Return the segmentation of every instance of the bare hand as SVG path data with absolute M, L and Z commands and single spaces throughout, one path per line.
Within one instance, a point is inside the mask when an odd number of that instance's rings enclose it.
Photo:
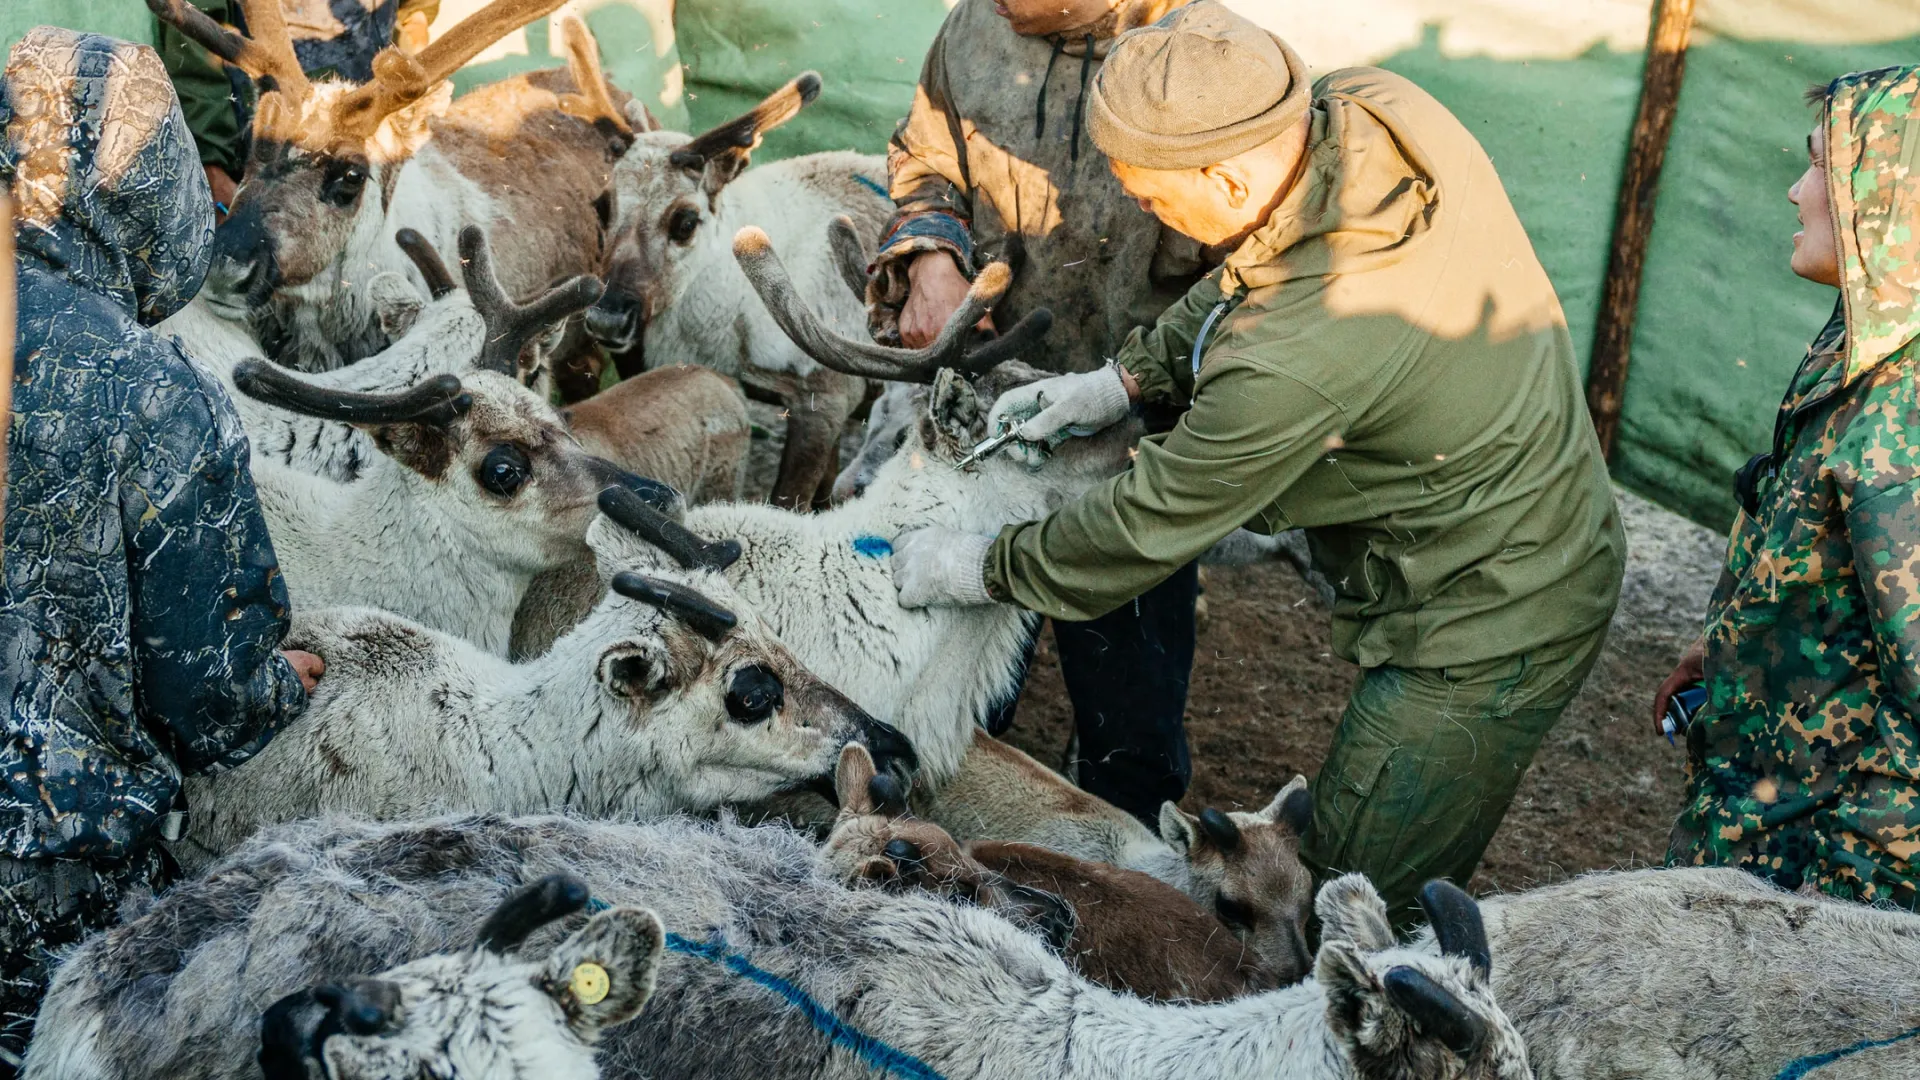
M 918 254 L 908 268 L 909 294 L 901 312 L 899 326 L 902 342 L 908 348 L 924 348 L 935 340 L 953 314 L 965 300 L 970 284 L 949 254 L 936 251 Z M 991 332 L 994 328 L 990 316 L 983 316 L 977 327 Z
M 1697 639 L 1681 656 L 1675 669 L 1656 690 L 1653 703 L 1652 718 L 1655 734 L 1663 734 L 1662 721 L 1672 695 L 1687 686 L 1703 679 L 1705 646 L 1704 639 Z
M 299 678 L 306 692 L 312 693 L 325 671 L 325 661 L 317 655 L 302 650 L 283 650 L 282 654 Z
M 204 169 L 216 207 L 216 217 L 218 222 L 224 222 L 228 212 L 220 208 L 231 208 L 239 186 L 222 167 L 215 165 L 206 165 Z

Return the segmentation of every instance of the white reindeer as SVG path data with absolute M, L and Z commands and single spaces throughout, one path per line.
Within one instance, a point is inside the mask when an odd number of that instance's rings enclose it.
M 680 363 L 702 364 L 738 378 L 751 394 L 786 407 L 786 443 L 773 495 L 776 505 L 803 510 L 824 499 L 833 479 L 835 454 L 848 417 L 860 403 L 865 384 L 813 361 L 781 332 L 751 292 L 730 251 L 731 236 L 743 225 L 757 225 L 800 254 L 793 269 L 810 286 L 825 286 L 840 274 L 820 241 L 835 217 L 848 216 L 864 231 L 877 234 L 893 207 L 885 194 L 886 170 L 883 158 L 840 152 L 815 153 L 748 169 L 751 151 L 767 131 L 790 119 L 820 92 L 820 77 L 808 71 L 743 115 L 695 137 L 668 131 L 644 131 L 614 169 L 604 212 L 612 222 L 606 270 L 607 290 L 585 319 L 588 333 L 616 355 L 643 356 L 648 367 Z M 824 317 L 837 329 L 865 333 L 865 302 L 836 288 Z
M 260 825 L 333 811 L 394 819 L 455 810 L 525 813 L 565 809 L 593 815 L 654 817 L 764 799 L 792 790 L 829 791 L 839 750 L 859 738 L 893 768 L 912 769 L 913 749 L 897 731 L 877 721 L 798 662 L 762 621 L 731 609 L 731 589 L 720 575 L 697 568 L 615 574 L 610 595 L 542 658 L 513 665 L 459 640 L 382 611 L 348 608 L 298 616 L 286 644 L 321 655 L 328 668 L 304 715 L 240 768 L 186 782 L 191 814 L 183 855 L 196 864 L 233 846 Z M 657 513 L 625 488 L 615 488 L 605 502 L 623 516 Z M 596 523 L 595 544 L 619 528 Z
M 528 960 L 512 955 L 532 932 L 583 909 L 590 901 L 583 881 L 556 873 L 508 896 L 481 926 L 471 948 L 424 957 L 371 977 L 345 979 L 309 987 L 275 1003 L 262 1018 L 259 1063 L 264 1080 L 496 1080 L 596 1080 L 601 1075 L 593 1052 L 604 1031 L 636 1017 L 653 991 L 665 933 L 652 912 L 627 906 L 603 910 L 545 956 Z
M 415 53 L 393 46 L 374 58 L 374 80 L 359 86 L 335 78 L 312 83 L 300 69 L 277 0 L 241 0 L 250 38 L 220 27 L 184 0 L 147 0 L 156 15 L 261 83 L 251 153 L 232 215 L 217 233 L 205 294 L 216 312 L 250 319 L 275 358 L 298 368 L 325 371 L 371 355 L 388 344 L 368 289 L 381 272 L 414 273 L 392 243 L 397 229 L 409 226 L 446 251 L 467 224 L 513 229 L 517 241 L 506 254 L 501 274 L 513 295 L 528 296 L 556 280 L 597 270 L 601 228 L 591 202 L 605 188 L 612 163 L 632 140 L 631 122 L 605 81 L 591 37 L 576 19 L 563 27 L 570 71 L 535 72 L 481 88 L 454 102 L 448 77 L 494 41 L 561 6 L 562 0 L 496 0 Z
M 354 422 L 370 434 L 378 450 L 357 482 L 342 484 L 255 456 L 253 474 L 295 610 L 374 604 L 459 637 L 497 655 L 505 655 L 516 611 L 537 575 L 589 557 L 584 539 L 601 490 L 614 483 L 631 485 L 663 508 L 674 509 L 679 496 L 664 484 L 627 474 L 582 449 L 559 422 L 550 406 L 512 379 L 485 371 L 435 376 L 402 393 L 383 395 L 321 390 L 272 364 L 252 360 L 238 366 L 233 381 L 243 395 L 295 412 Z
M 267 830 L 200 879 L 178 885 L 132 922 L 89 938 L 62 965 L 44 1004 L 25 1075 L 78 1080 L 180 1077 L 232 1080 L 251 1074 L 253 1017 L 290 990 L 463 946 L 475 922 L 519 884 L 561 871 L 581 878 L 597 901 L 654 910 L 670 934 L 655 993 L 640 1017 L 608 1033 L 599 1054 L 606 1075 L 694 1080 L 868 1080 L 877 1074 L 931 1080 L 1528 1080 L 1525 1050 L 1488 989 L 1489 954 L 1468 897 L 1444 887 L 1426 897 L 1447 954 L 1392 948 L 1372 953 L 1334 936 L 1320 949 L 1311 981 L 1217 1005 L 1160 1005 L 1106 990 L 1075 975 L 1043 942 L 991 913 L 921 895 L 844 888 L 811 842 L 782 827 L 745 828 L 677 819 L 642 825 L 561 818 L 458 818 L 385 825 L 330 820 Z

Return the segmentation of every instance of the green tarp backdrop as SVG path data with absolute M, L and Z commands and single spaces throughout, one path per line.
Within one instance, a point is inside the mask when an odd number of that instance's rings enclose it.
M 1805 86 L 1849 70 L 1920 60 L 1920 0 L 1699 0 L 1694 44 L 1662 186 L 1637 326 L 1615 471 L 1621 481 L 1706 524 L 1721 528 L 1732 518 L 1729 472 L 1769 441 L 1775 405 L 1806 343 L 1830 311 L 1833 293 L 1793 277 L 1785 268 L 1796 218 L 1783 193 L 1804 166 Z M 1418 81 L 1457 112 L 1488 148 L 1563 300 L 1583 364 L 1592 334 L 1627 138 L 1639 95 L 1650 0 L 1378 0 L 1333 14 L 1320 0 L 1226 0 L 1292 42 L 1316 71 L 1363 62 L 1385 66 Z M 609 71 L 669 125 L 700 129 L 736 115 L 802 70 L 820 70 L 826 85 L 818 102 L 765 141 L 764 157 L 842 148 L 878 153 L 912 96 L 922 54 L 949 6 L 938 0 L 575 0 L 602 43 Z M 0 5 L 0 39 L 9 44 L 30 26 L 47 21 L 146 40 L 153 24 L 138 0 L 5 0 Z M 550 24 L 541 23 L 491 49 L 457 79 L 462 88 L 518 70 L 552 64 Z M 483 1 L 444 0 L 438 30 Z

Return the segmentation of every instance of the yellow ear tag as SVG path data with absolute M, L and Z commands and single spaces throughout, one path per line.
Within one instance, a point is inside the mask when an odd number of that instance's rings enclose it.
M 610 989 L 609 975 L 602 966 L 591 962 L 585 962 L 576 966 L 571 973 L 569 988 L 578 1004 L 589 1006 L 598 1004 L 608 996 Z

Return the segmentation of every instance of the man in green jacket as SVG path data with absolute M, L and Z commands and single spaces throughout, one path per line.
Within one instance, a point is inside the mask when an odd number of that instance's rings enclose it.
M 994 538 L 926 528 L 899 538 L 893 565 L 902 604 L 1009 602 L 1060 618 L 1087 619 L 1124 603 L 1243 524 L 1260 531 L 1307 528 L 1316 563 L 1335 586 L 1334 650 L 1364 669 L 1314 787 L 1314 819 L 1302 853 L 1321 872 L 1365 871 L 1404 921 L 1427 878 L 1469 879 L 1533 756 L 1597 657 L 1621 582 L 1624 540 L 1558 301 L 1484 151 L 1454 116 L 1415 85 L 1383 70 L 1348 68 L 1309 86 L 1301 62 L 1283 42 L 1210 0 L 1199 0 L 1116 43 L 1090 93 L 1087 130 L 1128 192 L 1171 227 L 1230 256 L 1146 331 L 1135 331 L 1108 367 L 1039 382 L 996 403 L 1034 456 L 1070 434 L 1117 422 L 1138 401 L 1186 407 L 1174 431 L 1142 442 L 1132 469 L 1043 520 L 1012 525 Z

